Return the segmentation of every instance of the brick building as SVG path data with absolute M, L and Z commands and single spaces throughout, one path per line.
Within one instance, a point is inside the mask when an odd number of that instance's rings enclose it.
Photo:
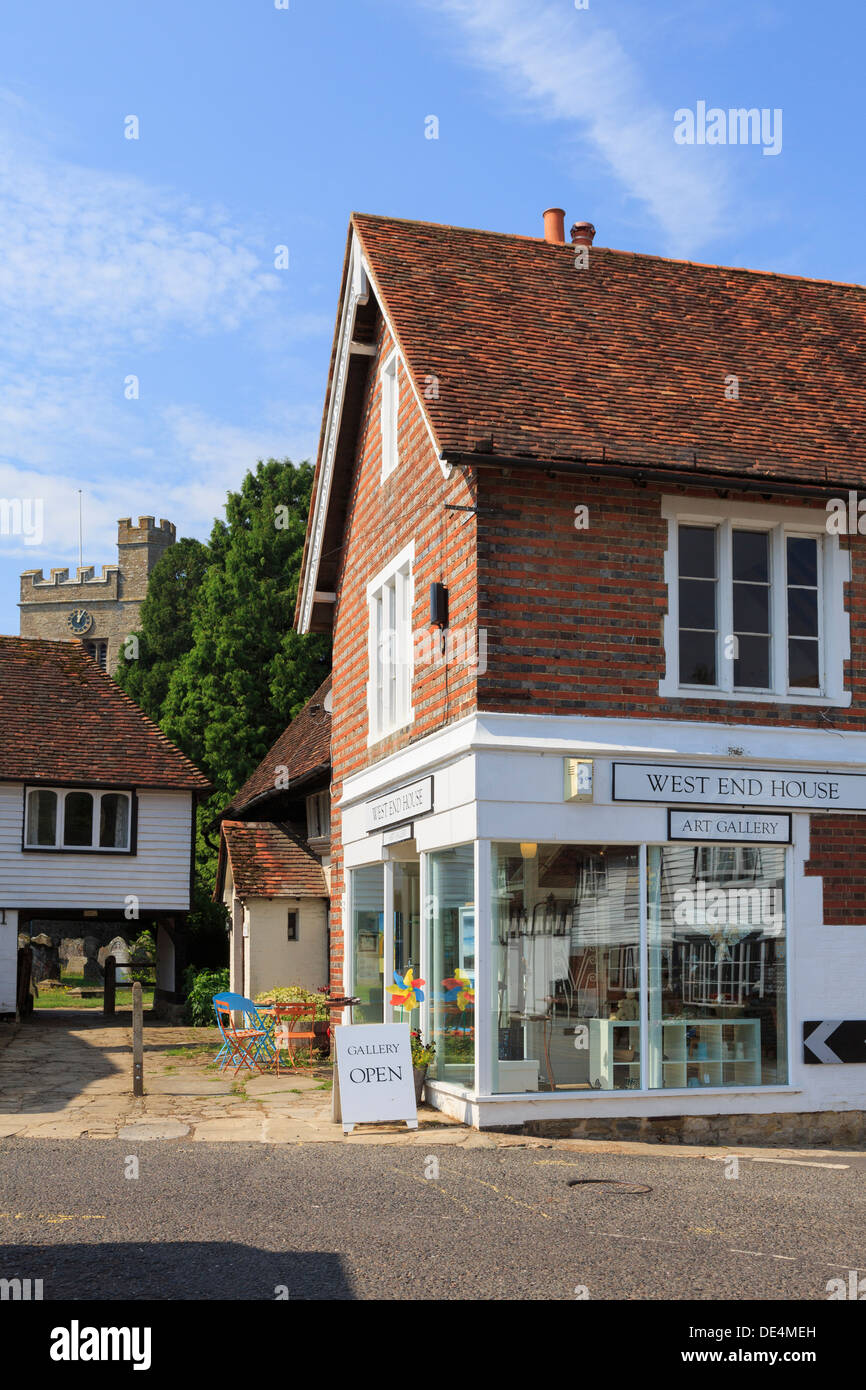
M 114 672 L 125 638 L 138 628 L 140 610 L 154 566 L 177 536 L 174 524 L 162 518 L 156 526 L 153 516 L 142 516 L 134 526 L 130 517 L 118 520 L 117 564 L 103 565 L 101 575 L 96 577 L 93 566 L 78 566 L 75 578 L 70 579 L 68 568 L 52 568 L 46 581 L 42 569 L 25 571 L 20 578 L 20 636 L 59 640 L 78 637 L 103 670 Z
M 411 968 L 427 982 L 417 1021 L 438 1047 L 428 1095 L 435 1105 L 479 1125 L 522 1124 L 563 1132 L 862 1139 L 866 1129 L 866 1054 L 862 1018 L 866 965 L 866 571 L 856 492 L 866 477 L 866 291 L 857 287 L 596 248 L 591 224 L 577 222 L 566 242 L 562 210 L 549 209 L 541 239 L 356 215 L 351 220 L 296 618 L 299 630 L 333 632 L 331 986 L 362 997 L 355 1021 L 389 1020 L 391 974 Z

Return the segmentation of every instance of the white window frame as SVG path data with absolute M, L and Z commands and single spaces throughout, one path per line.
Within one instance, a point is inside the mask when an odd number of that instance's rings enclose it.
M 380 411 L 381 439 L 381 482 L 385 481 L 395 470 L 399 462 L 399 435 L 398 428 L 399 406 L 399 354 L 394 347 L 385 358 L 380 371 L 381 394 Z
M 415 719 L 411 696 L 414 664 L 412 617 L 414 602 L 414 540 L 367 584 L 368 622 L 368 671 L 367 692 L 369 745 L 410 724 Z M 393 632 L 393 661 L 387 661 L 390 650 L 389 631 Z
M 850 706 L 853 695 L 844 686 L 844 662 L 850 658 L 850 619 L 844 603 L 844 584 L 850 580 L 850 554 L 839 546 L 838 536 L 828 533 L 826 509 L 730 502 L 700 497 L 662 497 L 662 518 L 668 522 L 668 540 L 664 566 L 669 605 L 662 630 L 667 668 L 658 688 L 661 697 L 845 707 Z M 730 566 L 731 532 L 735 529 L 756 529 L 770 533 L 771 689 L 733 688 L 734 662 L 724 657 L 725 636 L 733 633 L 733 584 Z M 679 679 L 678 527 L 682 525 L 712 526 L 719 529 L 717 580 L 717 685 L 685 685 Z M 800 536 L 819 540 L 818 584 L 820 685 L 817 690 L 788 686 L 786 538 Z
M 330 793 L 325 790 L 309 795 L 306 799 L 307 825 L 308 839 L 324 839 L 330 837 Z
M 123 789 L 96 789 L 88 787 L 57 787 L 40 785 L 26 788 L 24 809 L 23 848 L 29 851 L 76 853 L 127 854 L 131 852 L 133 832 L 133 797 L 130 791 Z M 92 797 L 91 843 L 87 845 L 66 845 L 63 840 L 63 831 L 65 820 L 65 803 L 67 796 L 84 792 Z M 57 809 L 54 844 L 49 845 L 28 842 L 27 833 L 31 797 L 41 792 L 53 792 L 57 798 Z M 127 842 L 121 846 L 100 846 L 99 841 L 102 796 L 123 796 L 127 802 Z

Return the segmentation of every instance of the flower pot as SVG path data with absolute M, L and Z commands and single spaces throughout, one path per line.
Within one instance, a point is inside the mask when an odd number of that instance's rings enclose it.
M 421 1105 L 424 1086 L 428 1069 L 428 1064 L 421 1066 L 414 1066 L 413 1071 L 415 1090 L 416 1105 Z

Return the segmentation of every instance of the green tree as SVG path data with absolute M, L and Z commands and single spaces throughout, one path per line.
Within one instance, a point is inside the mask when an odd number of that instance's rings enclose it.
M 216 522 L 210 539 L 210 560 L 193 599 L 191 645 L 175 664 L 162 710 L 161 727 L 210 778 L 215 790 L 210 809 L 214 815 L 223 808 L 265 755 L 267 750 L 321 682 L 329 666 L 329 641 L 321 636 L 299 636 L 292 627 L 313 474 L 311 464 L 270 459 L 246 474 L 239 491 L 228 495 L 225 521 Z
M 128 660 L 122 652 L 115 676 L 118 682 L 148 716 L 158 723 L 162 720 L 171 677 L 179 661 L 192 647 L 192 616 L 194 600 L 210 559 L 209 547 L 194 538 L 183 538 L 167 549 L 154 567 L 149 580 L 147 593 L 141 607 L 137 658 Z

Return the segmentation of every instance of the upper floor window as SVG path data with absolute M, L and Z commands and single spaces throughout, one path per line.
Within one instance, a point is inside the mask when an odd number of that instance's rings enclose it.
M 669 608 L 665 626 L 667 672 L 659 693 L 804 702 L 850 704 L 850 693 L 844 692 L 843 661 L 849 654 L 848 624 L 843 601 L 843 585 L 848 576 L 848 555 L 839 550 L 837 538 L 826 531 L 826 512 L 819 509 L 766 507 L 755 504 L 708 504 L 700 499 L 665 499 L 663 510 L 669 522 L 668 574 Z
M 108 669 L 108 642 L 105 640 L 89 641 L 84 643 L 86 649 L 91 658 L 105 671 Z
M 381 443 L 382 457 L 381 480 L 384 481 L 395 469 L 399 460 L 398 437 L 399 386 L 398 377 L 398 355 L 395 348 L 389 354 L 383 364 L 381 371 Z
M 330 833 L 330 795 L 328 791 L 321 791 L 306 798 L 308 839 L 327 838 Z
M 82 849 L 106 851 L 128 851 L 130 847 L 131 815 L 131 794 L 127 792 L 92 791 L 76 789 L 31 788 L 26 792 L 25 844 L 26 848 Z
M 368 667 L 369 743 L 406 725 L 413 717 L 411 704 L 412 656 L 412 568 L 414 545 L 410 545 L 367 586 L 369 612 Z

